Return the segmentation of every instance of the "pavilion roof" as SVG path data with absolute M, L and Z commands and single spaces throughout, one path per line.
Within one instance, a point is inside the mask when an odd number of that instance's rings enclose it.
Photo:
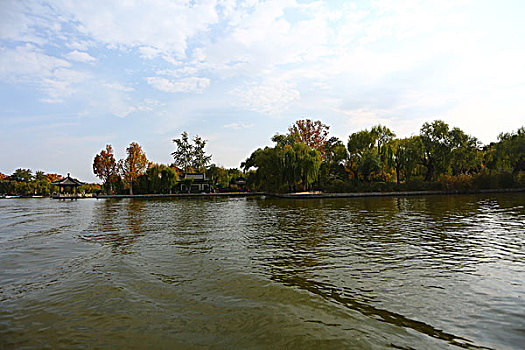
M 85 183 L 71 177 L 70 176 L 69 172 L 67 176 L 67 177 L 58 181 L 50 183 L 53 185 L 60 186 L 79 186 Z

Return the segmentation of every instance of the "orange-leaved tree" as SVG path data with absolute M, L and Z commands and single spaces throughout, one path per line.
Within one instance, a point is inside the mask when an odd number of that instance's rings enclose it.
M 46 173 L 45 176 L 48 182 L 53 183 L 51 182 L 56 182 L 64 178 L 63 177 L 63 176 L 59 174 L 53 173 Z
M 112 191 L 112 182 L 114 178 L 118 173 L 117 163 L 114 157 L 113 150 L 111 145 L 106 145 L 106 149 L 101 151 L 100 153 L 95 156 L 93 164 L 93 171 L 96 176 L 103 180 L 106 186 L 109 184 L 109 188 L 110 194 Z
M 137 179 L 137 177 L 145 173 L 149 165 L 146 155 L 139 144 L 133 141 L 126 150 L 127 154 L 127 158 L 119 161 L 119 167 L 123 177 L 124 181 L 129 184 L 130 195 L 133 195 L 132 183 Z
M 294 135 L 298 141 L 304 143 L 313 149 L 319 151 L 324 160 L 325 149 L 325 145 L 327 141 L 329 126 L 325 125 L 320 121 L 313 121 L 309 119 L 296 121 L 289 129 L 290 134 Z

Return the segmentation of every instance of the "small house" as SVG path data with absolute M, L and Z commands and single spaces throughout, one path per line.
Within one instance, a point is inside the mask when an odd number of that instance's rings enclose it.
M 178 186 L 181 192 L 210 192 L 210 182 L 204 173 L 184 173 L 179 176 L 178 182 Z

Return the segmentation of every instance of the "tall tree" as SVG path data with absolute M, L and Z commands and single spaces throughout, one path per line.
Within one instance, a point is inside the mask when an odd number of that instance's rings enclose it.
M 389 144 L 390 145 L 389 150 L 391 153 L 390 159 L 391 165 L 394 169 L 396 173 L 396 182 L 400 184 L 401 178 L 401 174 L 404 174 L 405 181 L 409 181 L 414 170 L 417 166 L 420 159 L 421 147 L 419 136 L 413 136 L 409 138 L 397 139 L 392 140 Z
M 296 121 L 289 129 L 290 134 L 295 136 L 299 142 L 305 143 L 307 145 L 311 148 L 318 151 L 324 159 L 325 149 L 325 145 L 327 141 L 327 137 L 329 132 L 329 127 L 318 120 L 317 121 L 313 121 L 309 119 L 305 119 Z
M 479 141 L 474 137 L 468 135 L 459 128 L 453 128 L 449 134 L 450 160 L 450 166 L 452 171 L 452 175 L 456 176 L 461 174 L 470 173 L 474 171 L 478 171 L 481 166 L 481 155 L 479 151 Z
M 178 167 L 184 171 L 184 172 L 188 172 L 193 162 L 193 146 L 190 144 L 187 132 L 185 130 L 181 135 L 181 139 L 173 139 L 173 141 L 176 145 L 177 149 L 172 153 L 174 160 L 174 165 Z
M 507 133 L 501 133 L 498 137 L 499 141 L 496 145 L 496 152 L 497 156 L 500 160 L 501 165 L 504 166 L 509 167 L 514 175 L 517 175 L 521 170 L 525 170 L 525 127 L 522 127 L 515 132 Z
M 140 175 L 144 174 L 149 164 L 145 153 L 139 144 L 133 141 L 126 150 L 127 154 L 127 158 L 119 161 L 119 167 L 121 171 L 124 181 L 129 184 L 130 195 L 133 195 L 133 183 Z
M 211 159 L 211 155 L 209 156 L 205 155 L 204 147 L 206 146 L 207 140 L 203 140 L 200 136 L 196 135 L 193 140 L 194 144 L 193 149 L 193 155 L 192 153 L 193 158 L 192 167 L 196 170 L 200 172 L 204 172 L 206 166 L 210 163 Z
M 375 137 L 376 139 L 378 155 L 379 154 L 381 155 L 385 153 L 385 151 L 384 147 L 396 136 L 388 127 L 380 125 L 379 125 L 372 127 L 371 132 Z
M 193 139 L 193 145 L 190 141 L 187 133 L 185 130 L 181 135 L 181 139 L 173 139 L 173 141 L 176 145 L 177 149 L 172 154 L 175 166 L 179 167 L 185 172 L 189 172 L 193 170 L 203 172 L 211 160 L 211 156 L 206 155 L 204 149 L 206 145 L 207 141 L 196 135 Z
M 106 191 L 109 184 L 109 191 L 111 194 L 113 190 L 112 185 L 113 180 L 118 173 L 117 163 L 114 157 L 113 150 L 112 146 L 108 144 L 105 149 L 95 156 L 93 164 L 93 171 L 95 175 L 101 179 L 105 183 Z
M 354 178 L 359 178 L 359 174 L 366 180 L 368 181 L 373 173 L 380 169 L 379 162 L 380 160 L 376 146 L 378 138 L 378 134 L 373 130 L 368 130 L 367 129 L 353 133 L 349 136 L 349 140 L 347 146 L 349 157 L 348 167 L 352 171 Z
M 44 172 L 42 171 L 36 171 L 35 175 L 34 177 L 35 181 L 47 181 L 47 179 Z
M 176 184 L 178 176 L 176 169 L 175 169 L 171 167 L 167 167 L 161 170 L 161 187 L 164 192 L 169 192 L 167 193 L 172 194 L 172 190 L 173 188 Z
M 13 180 L 19 182 L 30 182 L 33 178 L 32 171 L 29 169 L 25 169 L 19 168 L 15 170 L 15 172 L 10 176 L 11 180 Z
M 431 123 L 424 123 L 420 131 L 420 138 L 423 148 L 423 152 L 421 160 L 421 164 L 426 167 L 427 171 L 426 170 L 425 180 L 430 181 L 435 179 L 437 175 L 445 170 L 448 164 L 450 154 L 449 131 L 449 126 L 443 121 L 437 120 Z

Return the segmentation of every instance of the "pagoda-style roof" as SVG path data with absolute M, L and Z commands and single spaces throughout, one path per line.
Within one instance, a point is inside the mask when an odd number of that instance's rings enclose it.
M 236 180 L 235 180 L 238 185 L 242 185 L 246 184 L 246 178 L 242 176 L 238 177 L 237 176 Z
M 58 181 L 50 183 L 53 185 L 58 186 L 79 186 L 84 184 L 84 183 L 78 180 L 71 177 L 70 176 L 69 172 L 67 176 L 67 177 Z

